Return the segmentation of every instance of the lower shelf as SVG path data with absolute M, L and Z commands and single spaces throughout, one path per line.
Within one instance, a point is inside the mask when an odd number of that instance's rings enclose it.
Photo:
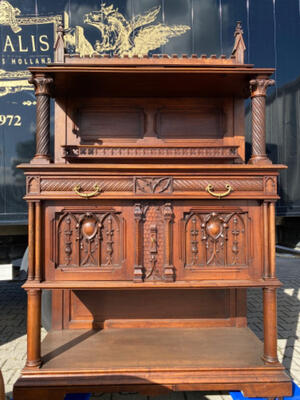
M 168 328 L 106 329 L 101 331 L 71 330 L 55 331 L 48 334 L 43 343 L 42 349 L 43 353 L 43 363 L 41 371 L 53 370 L 68 371 L 85 370 L 89 371 L 98 370 L 104 371 L 111 370 L 167 369 L 190 368 L 194 369 L 211 367 L 220 368 L 264 367 L 261 357 L 263 353 L 262 343 L 248 328 L 229 328 Z
M 291 383 L 280 364 L 265 365 L 261 358 L 264 346 L 249 328 L 225 328 L 176 328 L 106 329 L 101 331 L 89 330 L 73 330 L 53 331 L 49 333 L 42 344 L 43 363 L 40 369 L 24 368 L 22 377 L 17 383 L 15 389 L 17 396 L 20 389 L 23 394 L 26 387 L 32 390 L 36 387 L 53 388 L 65 390 L 69 387 L 76 391 L 123 391 L 132 390 L 144 392 L 153 387 L 169 390 L 242 390 L 248 397 L 255 396 L 265 397 L 288 396 L 291 392 Z

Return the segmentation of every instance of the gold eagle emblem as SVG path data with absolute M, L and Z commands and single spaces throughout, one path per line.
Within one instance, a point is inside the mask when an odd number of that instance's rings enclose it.
M 94 11 L 84 15 L 84 23 L 94 27 L 99 31 L 100 38 L 95 41 L 94 46 L 89 42 L 85 36 L 84 29 L 80 26 L 70 30 L 65 37 L 67 47 L 73 47 L 75 52 L 80 54 L 81 57 L 97 54 L 102 55 L 108 54 L 112 55 L 115 54 L 121 57 L 126 56 L 130 57 L 135 55 L 141 57 L 147 55 L 150 51 L 154 50 L 167 43 L 169 39 L 181 35 L 191 29 L 186 25 L 177 25 L 169 26 L 163 23 L 152 24 L 157 18 L 160 11 L 160 6 L 152 9 L 142 15 L 138 15 L 128 20 L 112 5 L 108 6 L 103 2 L 99 11 Z

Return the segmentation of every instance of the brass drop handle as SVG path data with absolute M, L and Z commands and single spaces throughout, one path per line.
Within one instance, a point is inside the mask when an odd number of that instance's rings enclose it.
M 96 195 L 100 193 L 101 190 L 98 184 L 95 184 L 93 187 L 94 191 L 90 193 L 82 193 L 80 192 L 81 188 L 81 185 L 79 184 L 75 186 L 73 190 L 74 190 L 75 193 L 81 197 L 85 198 L 87 199 Z
M 218 198 L 219 199 L 228 195 L 233 191 L 232 187 L 228 184 L 225 185 L 227 191 L 222 193 L 215 193 L 214 190 L 213 186 L 210 184 L 208 184 L 205 190 L 211 195 Z

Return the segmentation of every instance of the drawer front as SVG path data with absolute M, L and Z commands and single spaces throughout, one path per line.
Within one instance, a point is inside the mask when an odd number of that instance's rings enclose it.
M 46 279 L 71 280 L 123 280 L 139 282 L 211 279 L 245 279 L 257 277 L 261 275 L 262 245 L 256 240 L 254 253 L 254 237 L 262 237 L 262 209 L 256 201 L 188 200 L 141 200 L 137 201 L 112 200 L 90 201 L 64 202 L 64 206 L 48 202 L 45 208 L 45 251 Z
M 174 175 L 170 176 L 148 176 L 88 176 L 77 177 L 64 175 L 46 176 L 39 177 L 31 176 L 27 176 L 27 198 L 70 198 L 74 199 L 87 198 L 95 198 L 99 199 L 112 198 L 138 198 L 151 196 L 158 198 L 191 198 L 212 199 L 216 198 L 229 199 L 236 199 L 241 198 L 248 199 L 277 197 L 277 183 L 276 176 L 262 175 L 255 176 L 229 175 L 223 174 L 217 177 L 208 175 L 178 176 Z

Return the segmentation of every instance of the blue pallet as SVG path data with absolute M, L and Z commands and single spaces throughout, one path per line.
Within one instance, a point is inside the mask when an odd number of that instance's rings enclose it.
M 300 389 L 293 381 L 292 383 L 292 396 L 284 397 L 282 398 L 285 400 L 300 400 Z M 252 400 L 255 398 L 248 398 L 243 396 L 242 392 L 238 391 L 231 391 L 233 392 L 229 392 L 233 400 Z M 258 398 L 257 396 L 256 400 L 268 400 L 268 398 Z
M 64 399 L 65 400 L 89 400 L 91 395 L 90 393 L 75 393 L 73 394 L 67 394 Z

